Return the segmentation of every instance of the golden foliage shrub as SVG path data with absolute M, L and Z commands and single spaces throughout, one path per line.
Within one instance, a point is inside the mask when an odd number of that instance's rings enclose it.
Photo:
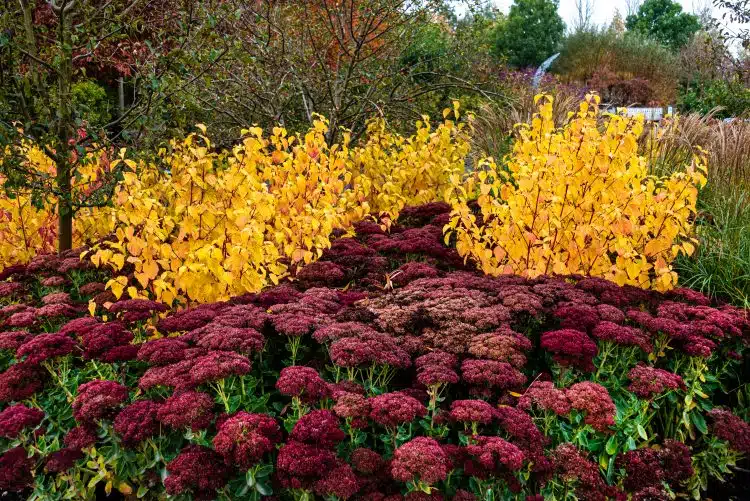
M 693 253 L 695 240 L 691 236 L 698 189 L 706 183 L 703 155 L 693 155 L 682 171 L 663 177 L 648 176 L 646 159 L 638 153 L 638 139 L 644 128 L 643 118 L 632 119 L 617 115 L 601 116 L 598 96 L 589 96 L 563 128 L 557 128 L 553 119 L 553 99 L 547 96 L 538 96 L 539 111 L 530 125 L 521 126 L 519 138 L 507 160 L 507 170 L 490 159 L 482 163 L 469 179 L 453 175 L 453 218 L 446 228 L 446 239 L 455 238 L 458 252 L 464 257 L 473 259 L 484 272 L 493 275 L 515 273 L 533 277 L 544 274 L 579 274 L 606 278 L 619 283 L 666 290 L 676 285 L 677 276 L 670 265 L 679 252 Z M 469 204 L 475 198 L 482 216 L 474 214 Z
M 38 254 L 54 253 L 57 248 L 58 224 L 55 197 L 51 195 L 35 204 L 30 190 L 14 190 L 13 196 L 7 196 L 5 188 L 6 179 L 0 174 L 0 272 L 5 266 L 17 263 L 26 263 Z M 113 225 L 108 217 L 99 217 L 98 210 L 90 208 L 81 208 L 74 220 L 73 242 L 75 247 L 99 239 L 111 232 Z M 52 179 L 56 174 L 55 164 L 44 152 L 29 142 L 25 141 L 17 147 L 16 153 L 23 159 L 22 169 L 35 173 L 35 177 L 39 183 L 44 183 L 46 179 Z M 78 177 L 74 179 L 73 188 L 74 192 L 84 194 L 96 184 L 103 170 L 111 168 L 108 152 L 104 151 L 95 155 L 91 152 L 81 164 Z M 0 164 L 3 160 L 3 156 L 12 154 L 7 148 L 0 158 Z
M 163 168 L 141 162 L 135 172 L 127 173 L 115 196 L 116 218 L 115 239 L 101 243 L 91 258 L 96 265 L 110 265 L 121 271 L 129 263 L 140 286 L 156 299 L 169 303 L 176 299 L 182 301 L 212 302 L 250 291 L 257 291 L 286 274 L 290 265 L 310 263 L 330 245 L 329 237 L 335 228 L 348 228 L 351 222 L 361 219 L 368 211 L 367 203 L 353 203 L 354 197 L 343 196 L 352 179 L 347 166 L 349 153 L 347 136 L 342 143 L 329 147 L 324 139 L 328 124 L 320 117 L 305 135 L 288 136 L 284 129 L 275 128 L 268 138 L 259 127 L 246 131 L 241 143 L 230 152 L 214 152 L 206 134 L 192 134 L 181 142 L 173 141 L 169 152 L 159 153 Z M 119 298 L 128 284 L 126 275 L 112 279 L 108 285 Z M 131 297 L 140 294 L 138 290 L 127 288 Z
M 389 131 L 384 121 L 379 119 L 369 122 L 366 143 L 352 150 L 352 195 L 367 202 L 373 214 L 383 216 L 386 221 L 396 219 L 405 205 L 417 205 L 444 199 L 445 191 L 451 187 L 451 177 L 464 175 L 465 159 L 471 148 L 465 123 L 458 123 L 460 116 L 459 103 L 455 102 L 452 110 L 446 109 L 443 114 L 444 121 L 434 128 L 428 116 L 424 116 L 416 124 L 416 133 L 408 138 Z

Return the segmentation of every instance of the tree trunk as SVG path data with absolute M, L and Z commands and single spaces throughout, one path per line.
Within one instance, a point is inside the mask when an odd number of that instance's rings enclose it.
M 125 98 L 124 81 L 124 77 L 119 77 L 117 81 L 118 83 L 118 110 L 119 114 L 118 116 L 122 117 L 125 112 Z
M 59 194 L 58 199 L 58 251 L 62 252 L 72 248 L 73 225 L 72 170 L 70 144 L 74 136 L 73 132 L 74 127 L 71 92 L 72 78 L 72 44 L 70 38 L 68 15 L 65 6 L 68 2 L 63 2 L 64 7 L 60 9 L 58 24 L 58 42 L 60 46 L 61 55 L 58 79 L 59 100 L 57 133 L 59 144 L 57 155 L 57 168 L 56 183 Z
M 33 56 L 38 56 L 37 51 L 33 20 L 33 7 L 28 0 L 19 0 L 20 5 L 23 13 L 26 51 Z M 39 72 L 32 69 L 31 74 L 32 81 L 36 87 L 39 85 Z M 31 60 L 30 64 L 33 69 L 39 64 L 35 61 Z

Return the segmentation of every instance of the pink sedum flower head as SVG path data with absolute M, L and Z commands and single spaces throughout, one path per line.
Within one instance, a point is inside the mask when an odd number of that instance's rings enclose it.
M 360 488 L 360 482 L 350 465 L 339 461 L 337 466 L 330 471 L 321 479 L 315 482 L 313 487 L 313 491 L 320 496 L 334 496 L 338 499 L 346 500 L 351 498 L 357 493 Z
M 161 404 L 157 412 L 157 419 L 163 424 L 176 429 L 191 429 L 195 431 L 208 428 L 214 419 L 215 416 L 213 411 L 214 401 L 210 394 L 192 391 L 185 391 L 183 392 L 176 392 Z
M 33 364 L 38 364 L 46 360 L 64 356 L 72 353 L 76 346 L 76 342 L 67 335 L 56 333 L 49 334 L 40 334 L 31 338 L 18 348 L 16 353 L 17 357 L 21 358 L 25 357 L 26 363 Z
M 302 416 L 294 426 L 290 434 L 289 438 L 294 441 L 308 444 L 327 449 L 331 449 L 346 438 L 345 433 L 339 427 L 340 423 L 338 417 L 329 410 L 314 410 Z
M 435 439 L 425 437 L 417 437 L 397 448 L 394 453 L 390 468 L 392 476 L 395 480 L 402 482 L 417 482 L 429 485 L 445 480 L 449 472 L 449 464 L 446 454 Z
M 491 424 L 495 416 L 495 407 L 482 400 L 456 400 L 451 403 L 450 412 L 450 418 L 454 421 L 465 423 Z
M 614 418 L 616 414 L 616 408 L 606 388 L 598 384 L 589 381 L 573 384 L 566 392 L 566 395 L 570 401 L 572 408 L 586 413 L 585 423 L 590 425 L 596 430 L 600 432 L 606 433 L 610 432 L 610 427 L 614 425 Z
M 228 480 L 229 472 L 224 464 L 223 458 L 216 452 L 209 448 L 198 445 L 188 445 L 181 451 L 179 455 L 168 464 L 166 468 L 168 474 L 164 482 L 168 494 L 175 496 L 181 494 L 192 494 L 195 500 L 212 500 L 216 498 L 216 491 L 224 487 Z
M 423 417 L 426 413 L 426 407 L 416 399 L 399 392 L 387 393 L 370 398 L 370 403 L 371 407 L 370 418 L 376 423 L 389 428 L 395 428 L 399 425 L 409 423 L 418 417 Z
M 262 460 L 264 456 L 275 450 L 275 445 L 281 441 L 281 430 L 275 419 L 265 414 L 254 414 L 241 411 L 222 422 L 213 441 L 214 449 L 222 455 L 226 464 L 242 470 L 247 470 Z
M 571 405 L 566 395 L 564 390 L 555 388 L 554 383 L 547 381 L 541 381 L 537 380 L 530 385 L 518 400 L 518 407 L 527 411 L 535 407 L 546 411 L 550 411 L 561 416 L 569 414 L 571 410 Z
M 541 347 L 551 353 L 555 361 L 561 365 L 574 367 L 584 372 L 592 372 L 595 368 L 593 364 L 593 359 L 597 355 L 598 351 L 596 344 L 584 333 L 573 329 L 564 329 L 560 330 L 545 332 L 541 337 Z
M 327 384 L 320 376 L 316 370 L 312 368 L 304 366 L 292 366 L 282 369 L 276 387 L 282 395 L 300 398 L 303 402 L 313 403 L 329 397 L 329 388 Z
M 632 382 L 627 389 L 640 397 L 647 399 L 651 399 L 668 391 L 685 387 L 683 380 L 679 375 L 660 369 L 655 368 L 641 364 L 639 364 L 628 372 L 628 376 Z
M 501 362 L 493 360 L 465 360 L 461 365 L 463 379 L 467 382 L 471 384 L 502 390 L 507 389 L 518 388 L 524 385 L 526 381 L 526 376 L 507 362 Z
M 126 447 L 133 448 L 143 441 L 158 434 L 160 427 L 157 419 L 157 415 L 160 405 L 154 401 L 148 400 L 139 400 L 121 410 L 114 420 L 114 430 L 120 437 L 123 443 Z

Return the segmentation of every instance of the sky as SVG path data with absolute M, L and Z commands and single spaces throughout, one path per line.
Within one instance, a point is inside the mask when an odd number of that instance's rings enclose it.
M 593 22 L 598 25 L 609 24 L 613 17 L 616 10 L 619 10 L 623 17 L 627 16 L 628 8 L 628 0 L 591 0 L 590 2 L 593 6 Z M 560 5 L 559 10 L 561 16 L 569 27 L 575 24 L 575 20 L 577 16 L 576 4 L 576 0 L 560 0 Z M 682 5 L 684 11 L 693 12 L 701 10 L 703 7 L 711 5 L 711 0 L 678 0 Z M 503 11 L 507 13 L 514 0 L 485 0 L 489 3 L 492 3 Z

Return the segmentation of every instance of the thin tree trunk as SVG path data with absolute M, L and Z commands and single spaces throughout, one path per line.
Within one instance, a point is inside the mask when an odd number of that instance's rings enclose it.
M 124 77 L 118 77 L 118 97 L 119 117 L 123 116 L 125 112 L 125 100 L 124 81 Z
M 58 23 L 58 40 L 62 54 L 60 64 L 58 80 L 59 96 L 58 123 L 57 132 L 59 143 L 59 149 L 57 163 L 57 175 L 56 182 L 59 193 L 58 206 L 58 251 L 62 252 L 72 248 L 73 221 L 72 180 L 72 170 L 70 150 L 70 141 L 74 138 L 73 131 L 74 126 L 71 95 L 72 75 L 72 46 L 70 38 L 68 13 L 64 7 L 60 11 Z
M 23 15 L 26 51 L 33 56 L 38 56 L 37 52 L 36 41 L 33 22 L 33 5 L 27 0 L 19 0 Z M 35 86 L 39 86 L 39 72 L 31 70 L 31 79 Z M 36 61 L 31 60 L 32 68 L 38 64 Z

